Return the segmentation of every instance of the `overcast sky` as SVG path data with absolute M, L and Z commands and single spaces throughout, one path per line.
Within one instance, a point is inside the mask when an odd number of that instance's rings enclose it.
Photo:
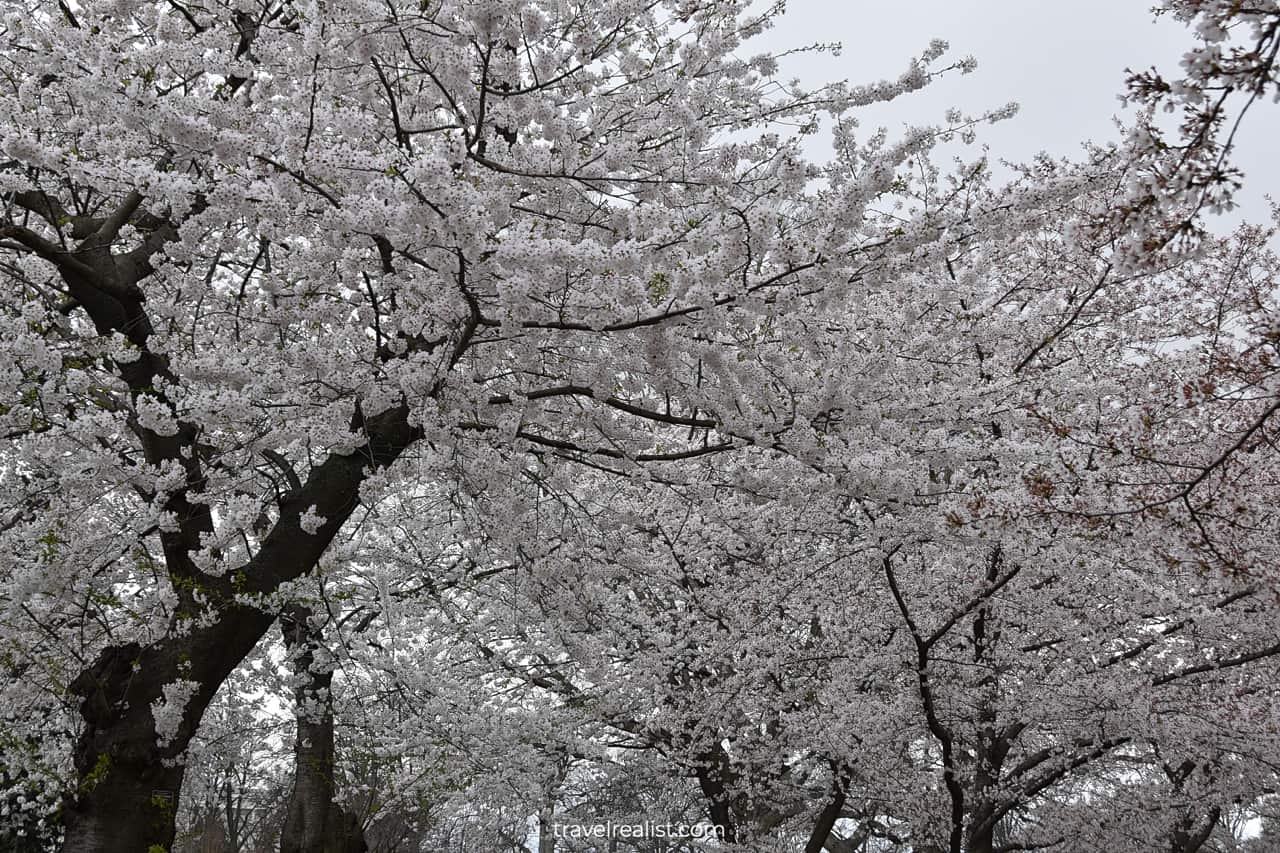
M 972 54 L 978 61 L 978 70 L 967 76 L 954 75 L 887 107 L 870 108 L 859 117 L 864 128 L 941 123 L 945 109 L 954 106 L 973 114 L 1016 100 L 1022 109 L 1014 118 L 980 131 L 995 158 L 1026 160 L 1043 150 L 1057 156 L 1075 156 L 1084 140 L 1105 141 L 1118 137 L 1111 118 L 1121 113 L 1126 67 L 1176 71 L 1179 58 L 1193 43 L 1187 28 L 1169 18 L 1154 20 L 1148 0 L 912 0 L 905 3 L 880 0 L 791 0 L 778 26 L 752 44 L 775 51 L 817 42 L 842 42 L 841 55 L 820 54 L 785 59 L 782 73 L 811 85 L 842 78 L 858 84 L 897 76 L 933 37 L 949 40 L 954 58 Z M 1247 172 L 1241 212 L 1251 221 L 1268 221 L 1270 212 L 1263 195 L 1276 192 L 1280 177 L 1271 149 L 1280 137 L 1280 104 L 1260 103 L 1248 116 L 1236 160 Z

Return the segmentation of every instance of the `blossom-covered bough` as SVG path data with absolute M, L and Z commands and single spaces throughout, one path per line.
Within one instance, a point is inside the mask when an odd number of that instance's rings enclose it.
M 1280 48 L 1280 6 L 1270 0 L 1255 3 L 1236 0 L 1165 0 L 1153 9 L 1157 14 L 1170 16 L 1193 30 L 1197 44 L 1183 55 L 1178 74 L 1170 76 L 1156 68 L 1129 74 L 1127 98 L 1146 109 L 1146 116 L 1131 129 L 1131 143 L 1143 167 L 1130 184 L 1125 198 L 1112 214 L 1126 225 L 1131 263 L 1156 258 L 1168 250 L 1187 250 L 1207 234 L 1201 214 L 1233 209 L 1243 176 L 1233 162 L 1234 147 L 1249 112 L 1277 95 Z M 1162 125 L 1160 113 L 1177 113 L 1180 119 L 1175 130 Z

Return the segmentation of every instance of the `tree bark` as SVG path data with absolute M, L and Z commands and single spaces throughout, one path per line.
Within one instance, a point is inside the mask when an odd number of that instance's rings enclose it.
M 834 827 L 843 811 L 847 796 L 847 788 L 848 780 L 842 779 L 838 773 L 833 781 L 832 799 L 824 807 L 820 813 L 804 849 L 804 853 L 821 853 L 827 845 Z
M 75 752 L 78 789 L 66 804 L 64 853 L 157 853 L 171 850 L 175 833 L 174 821 L 184 770 L 181 760 L 203 714 L 221 684 L 274 623 L 275 614 L 234 603 L 235 594 L 264 595 L 310 571 L 357 504 L 358 488 L 370 469 L 390 463 L 419 436 L 409 424 L 407 407 L 401 406 L 359 422 L 370 442 L 350 455 L 333 455 L 313 470 L 306 483 L 280 501 L 280 517 L 254 557 L 240 569 L 223 577 L 177 575 L 175 582 L 186 582 L 185 597 L 197 588 L 216 616 L 205 624 L 185 621 L 196 614 L 184 612 L 176 616 L 168 637 L 144 648 L 135 643 L 109 647 L 70 685 L 73 693 L 82 698 L 81 712 L 85 725 Z M 181 724 L 169 743 L 159 745 L 151 706 L 164 698 L 164 686 L 179 680 L 195 682 L 195 691 L 185 706 Z M 300 517 L 309 507 L 326 520 L 313 534 L 302 530 Z
M 72 692 L 82 698 L 80 711 L 85 725 L 74 754 L 79 791 L 65 806 L 64 852 L 69 853 L 156 853 L 172 849 L 175 817 L 184 771 L 183 754 L 218 686 L 250 651 L 273 620 L 271 615 L 239 606 L 228 611 L 218 623 L 144 648 L 135 643 L 109 647 L 71 685 Z M 197 685 L 185 708 L 176 734 L 166 742 L 160 742 L 151 705 L 164 699 L 164 686 L 181 678 Z
M 550 806 L 540 811 L 538 816 L 539 828 L 538 853 L 555 853 L 556 843 L 553 825 L 553 812 Z
M 295 714 L 296 724 L 294 780 L 280 842 L 280 853 L 366 853 L 367 847 L 359 819 L 335 801 L 335 736 L 333 704 L 331 694 L 332 672 L 323 661 L 315 660 L 323 648 L 322 631 L 312 624 L 310 609 L 294 605 L 281 617 L 281 627 L 298 682 L 295 691 Z
M 720 842 L 728 844 L 738 843 L 738 830 L 730 795 L 727 790 L 726 782 L 731 776 L 732 772 L 728 765 L 727 757 L 717 744 L 712 751 L 699 757 L 696 775 L 702 792 L 707 800 L 709 815 L 713 824 L 718 830 Z

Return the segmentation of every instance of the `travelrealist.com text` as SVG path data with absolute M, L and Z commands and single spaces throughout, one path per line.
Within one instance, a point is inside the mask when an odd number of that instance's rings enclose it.
M 723 828 L 712 825 L 699 824 L 693 825 L 658 823 L 649 821 L 637 822 L 619 822 L 607 821 L 602 823 L 590 824 L 556 824 L 552 826 L 552 835 L 557 838 L 578 839 L 632 839 L 675 838 L 698 839 L 723 836 Z

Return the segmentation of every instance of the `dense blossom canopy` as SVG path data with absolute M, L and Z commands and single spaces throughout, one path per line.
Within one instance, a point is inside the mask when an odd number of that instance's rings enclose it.
M 1144 119 L 1124 145 L 1088 148 L 1077 162 L 1035 161 L 1001 183 L 967 142 L 1011 109 L 888 133 L 862 131 L 857 110 L 973 68 L 934 40 L 893 80 L 810 90 L 777 80 L 777 57 L 751 54 L 751 39 L 781 13 L 739 0 L 410 0 L 93 3 L 0 4 L 0 840 L 72 851 L 251 850 L 589 849 L 554 828 L 624 818 L 714 827 L 720 849 L 800 851 L 1261 850 L 1277 778 L 1274 451 L 1277 263 L 1259 227 L 1210 240 L 1201 214 L 1230 200 L 1225 96 L 1273 87 L 1278 10 L 1226 2 L 1166 4 L 1204 39 L 1175 85 L 1152 73 L 1130 80 L 1136 98 L 1187 105 L 1180 143 Z M 830 162 L 807 162 L 800 141 L 822 128 L 834 137 Z M 1229 47 L 1239 27 L 1251 28 L 1254 53 Z M 939 142 L 966 153 L 944 168 Z

